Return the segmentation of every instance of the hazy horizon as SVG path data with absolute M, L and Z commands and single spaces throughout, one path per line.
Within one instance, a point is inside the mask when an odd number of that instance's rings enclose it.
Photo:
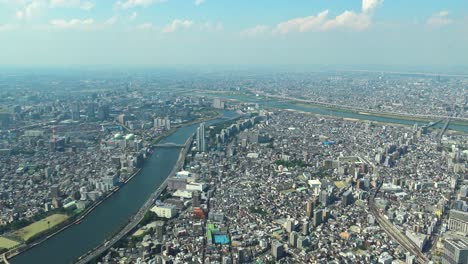
M 105 65 L 150 66 L 200 65 L 382 65 L 387 67 L 419 65 L 429 68 L 467 67 L 468 57 L 468 1 L 385 1 L 381 0 L 331 1 L 278 1 L 176 0 L 126 0 L 116 1 L 74 0 L 0 0 L 0 61 L 2 65 L 24 66 Z

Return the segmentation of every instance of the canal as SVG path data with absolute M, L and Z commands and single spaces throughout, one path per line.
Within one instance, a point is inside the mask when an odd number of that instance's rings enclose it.
M 157 189 L 164 181 L 170 173 L 178 158 L 180 149 L 161 148 L 156 150 L 146 161 L 140 173 L 125 185 L 121 187 L 119 191 L 106 200 L 81 221 L 80 225 L 74 225 L 46 241 L 11 259 L 10 262 L 14 264 L 27 264 L 36 263 L 59 264 L 71 263 L 86 252 L 92 249 L 117 232 L 127 223 L 130 217 L 135 214 L 138 210 L 146 201 L 153 191 Z M 178 144 L 184 144 L 188 137 L 194 133 L 198 124 L 182 127 L 160 142 L 165 143 L 172 142 Z M 236 113 L 232 111 L 224 111 L 224 117 L 207 122 L 208 125 L 228 119 L 236 117 Z

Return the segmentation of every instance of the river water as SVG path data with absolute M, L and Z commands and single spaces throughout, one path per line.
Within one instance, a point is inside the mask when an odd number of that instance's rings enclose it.
M 62 264 L 71 263 L 85 253 L 98 245 L 115 233 L 119 231 L 146 201 L 153 191 L 155 191 L 164 181 L 170 173 L 178 158 L 180 149 L 161 148 L 156 150 L 146 161 L 139 175 L 137 175 L 117 192 L 92 211 L 88 216 L 83 219 L 79 225 L 74 225 L 39 245 L 11 259 L 10 262 L 14 264 L 30 264 L 34 263 L 41 264 Z M 171 142 L 179 144 L 184 144 L 187 139 L 196 131 L 197 124 L 180 128 L 159 143 L 166 143 Z M 236 113 L 232 111 L 224 111 L 224 117 L 207 122 L 208 125 L 231 118 L 236 117 Z
M 144 167 L 138 175 L 88 215 L 79 225 L 75 225 L 69 228 L 41 244 L 12 259 L 10 263 L 17 264 L 43 263 L 58 264 L 69 263 L 101 243 L 124 226 L 128 219 L 138 211 L 153 191 L 157 189 L 167 177 L 178 159 L 179 149 L 157 149 L 153 155 L 146 161 Z M 220 96 L 229 99 L 237 99 L 243 101 L 255 102 L 267 107 L 298 110 L 317 114 L 389 123 L 412 125 L 417 121 L 394 118 L 382 117 L 336 110 L 325 109 L 318 106 L 306 106 L 272 100 L 238 98 L 230 96 Z M 180 128 L 174 133 L 160 142 L 162 143 L 173 142 L 182 145 L 192 133 L 194 133 L 198 124 L 188 126 Z M 211 124 L 237 116 L 233 111 L 224 111 L 224 117 L 206 123 Z M 449 129 L 468 132 L 468 125 L 450 125 Z M 439 124 L 435 127 L 440 127 L 444 124 Z
M 363 114 L 336 109 L 329 109 L 319 106 L 300 104 L 296 104 L 275 99 L 267 99 L 260 97 L 258 98 L 242 96 L 221 94 L 210 95 L 210 96 L 241 101 L 246 102 L 257 103 L 262 106 L 283 109 L 289 109 L 323 115 L 334 116 L 338 117 L 372 121 L 397 124 L 410 125 L 417 123 L 420 125 L 426 125 L 427 123 L 420 121 L 416 121 L 408 119 L 389 117 L 376 116 L 371 114 Z M 468 132 L 468 124 L 454 124 L 450 123 L 447 129 L 464 132 Z M 443 121 L 434 126 L 436 128 L 441 128 L 445 125 Z

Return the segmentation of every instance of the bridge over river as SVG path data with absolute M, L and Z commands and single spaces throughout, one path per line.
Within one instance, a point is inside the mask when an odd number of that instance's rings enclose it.
M 180 144 L 169 142 L 168 143 L 164 143 L 155 145 L 154 147 L 159 148 L 184 148 L 185 146 L 184 144 Z

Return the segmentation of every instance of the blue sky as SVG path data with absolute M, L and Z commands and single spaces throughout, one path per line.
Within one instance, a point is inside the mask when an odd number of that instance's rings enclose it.
M 463 0 L 240 0 L 28 0 L 0 0 L 0 64 L 9 65 L 174 65 L 233 64 L 274 65 L 278 64 L 347 65 L 424 65 L 447 66 L 468 64 L 468 1 Z

